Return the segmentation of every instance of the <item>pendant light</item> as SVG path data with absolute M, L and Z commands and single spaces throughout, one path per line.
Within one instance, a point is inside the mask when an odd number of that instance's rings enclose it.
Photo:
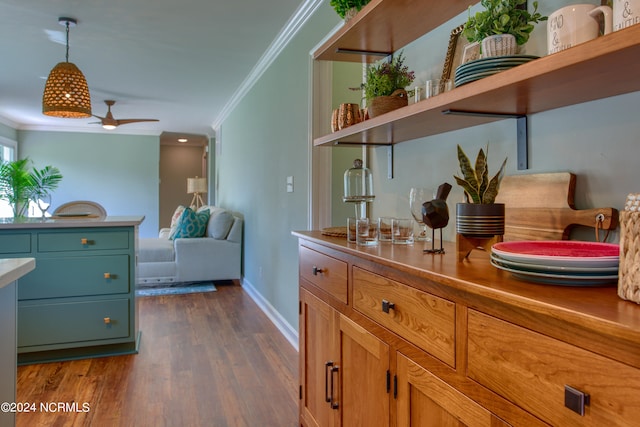
M 89 90 L 85 77 L 75 64 L 69 62 L 69 28 L 77 25 L 77 21 L 73 18 L 61 17 L 57 20 L 60 24 L 66 26 L 66 61 L 58 63 L 51 71 L 45 85 L 43 96 L 43 114 L 54 117 L 69 118 L 87 118 L 92 116 L 91 111 L 91 103 Z

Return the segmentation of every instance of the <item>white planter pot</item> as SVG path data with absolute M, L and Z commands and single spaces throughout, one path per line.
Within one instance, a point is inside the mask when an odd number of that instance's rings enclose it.
M 512 55 L 516 55 L 517 47 L 515 36 L 508 34 L 502 34 L 500 35 L 494 35 L 486 37 L 482 41 L 482 55 L 484 58 L 489 57 Z

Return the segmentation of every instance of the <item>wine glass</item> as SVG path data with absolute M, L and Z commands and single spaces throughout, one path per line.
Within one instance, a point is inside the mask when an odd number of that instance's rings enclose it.
M 434 199 L 434 191 L 431 189 L 414 187 L 416 188 L 411 188 L 409 198 L 410 210 L 414 220 L 418 223 L 421 228 L 420 232 L 414 237 L 414 240 L 419 241 L 430 241 L 431 239 L 427 232 L 427 225 L 423 222 L 422 211 L 423 203 Z
M 41 217 L 43 220 L 47 217 L 46 216 L 47 211 L 51 205 L 51 195 L 46 195 L 35 200 L 38 207 L 41 212 Z

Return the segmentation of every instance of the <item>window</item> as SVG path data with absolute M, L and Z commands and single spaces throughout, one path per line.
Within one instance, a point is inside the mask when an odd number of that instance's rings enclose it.
M 16 159 L 17 155 L 17 144 L 16 142 L 6 138 L 0 137 L 0 161 L 4 162 L 8 161 L 12 161 Z M 0 217 L 13 217 L 13 211 L 9 203 L 5 200 L 0 200 Z

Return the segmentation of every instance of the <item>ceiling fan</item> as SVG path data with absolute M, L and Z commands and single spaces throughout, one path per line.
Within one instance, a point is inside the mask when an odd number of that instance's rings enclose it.
M 154 119 L 115 119 L 111 112 L 111 106 L 115 105 L 116 100 L 104 100 L 105 104 L 107 105 L 108 109 L 107 113 L 105 117 L 94 115 L 93 116 L 101 120 L 100 122 L 91 122 L 93 123 L 102 124 L 103 129 L 111 130 L 116 128 L 117 126 L 131 123 L 142 122 L 156 122 L 160 120 Z

